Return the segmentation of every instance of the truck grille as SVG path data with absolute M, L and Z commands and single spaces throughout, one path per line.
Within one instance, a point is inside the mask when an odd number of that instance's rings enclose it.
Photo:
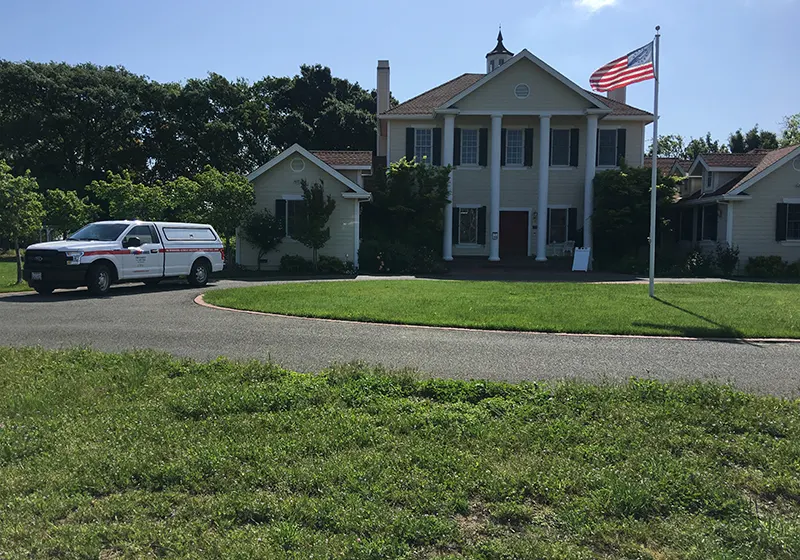
M 25 268 L 30 269 L 39 269 L 52 268 L 66 266 L 66 254 L 55 250 L 30 250 L 25 252 Z

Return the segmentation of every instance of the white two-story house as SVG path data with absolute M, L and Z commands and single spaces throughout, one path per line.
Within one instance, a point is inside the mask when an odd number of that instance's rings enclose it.
M 625 90 L 616 90 L 614 98 L 601 97 L 577 85 L 525 49 L 515 55 L 505 48 L 500 34 L 495 48 L 486 55 L 486 73 L 465 73 L 394 107 L 389 106 L 389 62 L 378 61 L 378 134 L 377 155 L 389 164 L 404 157 L 437 165 L 453 165 L 450 182 L 452 204 L 446 209 L 442 251 L 445 261 L 462 256 L 483 256 L 492 261 L 513 257 L 535 256 L 537 261 L 547 260 L 548 246 L 572 240 L 579 246 L 592 247 L 593 179 L 597 170 L 615 168 L 623 158 L 632 167 L 644 164 L 645 126 L 653 120 L 651 113 L 624 104 Z

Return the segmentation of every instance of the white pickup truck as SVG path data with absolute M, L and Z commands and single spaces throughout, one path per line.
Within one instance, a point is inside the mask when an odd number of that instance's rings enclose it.
M 185 276 L 191 285 L 198 287 L 206 284 L 211 273 L 221 271 L 224 266 L 224 249 L 218 234 L 209 224 L 130 221 L 104 221 L 89 224 L 64 240 L 34 244 L 26 249 L 23 275 L 28 284 L 40 294 L 48 294 L 57 288 L 74 288 L 86 286 L 93 295 L 105 295 L 113 283 L 136 282 L 155 284 L 165 278 Z

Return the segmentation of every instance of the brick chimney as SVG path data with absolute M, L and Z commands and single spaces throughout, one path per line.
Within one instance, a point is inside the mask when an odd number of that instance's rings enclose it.
M 377 73 L 377 114 L 379 115 L 386 111 L 390 108 L 390 69 L 388 60 L 378 60 Z M 388 123 L 379 119 L 377 125 L 377 139 L 376 156 L 379 158 L 385 158 L 387 154 Z

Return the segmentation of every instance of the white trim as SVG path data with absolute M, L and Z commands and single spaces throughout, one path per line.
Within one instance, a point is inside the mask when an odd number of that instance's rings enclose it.
M 416 161 L 417 143 L 417 132 L 421 130 L 431 130 L 430 137 L 430 159 L 427 163 L 433 166 L 434 152 L 434 129 L 437 127 L 431 126 L 424 126 L 420 127 L 413 127 L 414 137 L 414 157 L 413 161 Z M 417 161 L 417 163 L 424 163 L 421 161 Z
M 354 254 L 353 261 L 355 269 L 357 270 L 359 265 L 358 254 L 359 256 L 360 242 L 360 201 L 355 199 L 354 204 Z
M 332 167 L 337 170 L 370 170 L 373 168 L 368 165 L 332 165 Z
M 578 207 L 567 204 L 550 204 L 549 206 L 548 204 L 548 209 L 563 209 L 576 208 Z
M 530 86 L 526 83 L 522 82 L 516 85 L 515 85 L 513 90 L 514 92 L 515 97 L 519 99 L 526 99 L 530 96 L 531 90 Z M 526 92 L 524 96 L 520 96 L 517 91 L 517 89 L 521 87 L 521 86 L 525 88 L 526 88 Z
M 507 212 L 521 212 L 526 211 L 528 212 L 527 235 L 527 255 L 528 257 L 532 256 L 532 247 L 531 243 L 532 237 L 532 221 L 533 207 L 501 207 L 500 212 L 506 211 Z
M 454 208 L 466 208 L 471 209 L 478 208 L 478 209 L 486 205 L 476 204 L 465 204 L 455 203 L 453 204 Z
M 784 198 L 782 199 L 782 203 L 787 204 L 800 204 L 800 198 L 796 197 L 792 197 L 788 198 Z
M 755 166 L 736 167 L 736 166 L 723 167 L 721 166 L 707 166 L 713 172 L 747 172 L 752 170 Z
M 757 182 L 763 179 L 776 170 L 780 168 L 800 154 L 800 147 L 797 147 L 782 158 L 745 182 L 741 184 L 727 194 L 732 195 L 736 195 L 742 192 Z
M 302 158 L 298 157 L 294 158 L 290 161 L 290 168 L 292 172 L 299 173 L 304 171 L 305 169 L 305 162 Z M 297 162 L 301 163 L 300 164 L 300 168 L 298 169 L 295 168 L 295 163 Z
M 360 193 L 342 192 L 342 198 L 348 199 L 371 200 L 372 197 L 370 193 L 362 194 Z
M 587 111 L 581 110 L 568 110 L 564 111 L 558 110 L 519 110 L 497 109 L 482 109 L 480 110 L 469 110 L 460 112 L 458 116 L 490 116 L 498 114 L 505 116 L 585 116 Z M 437 114 L 440 112 L 437 108 Z
M 800 246 L 800 239 L 792 239 L 790 240 L 785 240 L 778 242 L 783 246 L 791 246 L 789 247 L 796 246 Z
M 733 208 L 733 204 L 728 203 L 726 211 L 726 240 L 729 247 L 733 247 L 733 219 L 734 215 Z
M 289 201 L 300 201 L 304 200 L 302 195 L 292 194 L 285 194 L 280 197 L 284 200 Z
M 384 114 L 378 115 L 378 119 L 395 120 L 424 120 L 431 119 L 435 118 L 433 114 L 428 113 L 426 114 Z
M 354 192 L 368 198 L 370 194 L 351 180 L 310 152 L 296 143 L 268 162 L 256 169 L 246 176 L 247 180 L 251 182 L 264 173 L 289 157 L 295 153 L 299 154 L 342 183 Z
M 648 124 L 653 122 L 653 115 L 615 115 L 612 113 L 605 115 L 605 118 L 615 121 L 644 121 Z
M 386 166 L 388 169 L 391 164 L 391 123 L 387 123 L 386 156 Z
M 438 107 L 444 109 L 448 108 L 488 82 L 521 60 L 526 59 L 556 79 L 590 103 L 592 107 L 602 109 L 607 109 L 611 112 L 610 108 L 601 102 L 595 97 L 564 76 L 528 51 L 524 49 L 506 61 L 500 67 L 489 73 L 472 85 Z

